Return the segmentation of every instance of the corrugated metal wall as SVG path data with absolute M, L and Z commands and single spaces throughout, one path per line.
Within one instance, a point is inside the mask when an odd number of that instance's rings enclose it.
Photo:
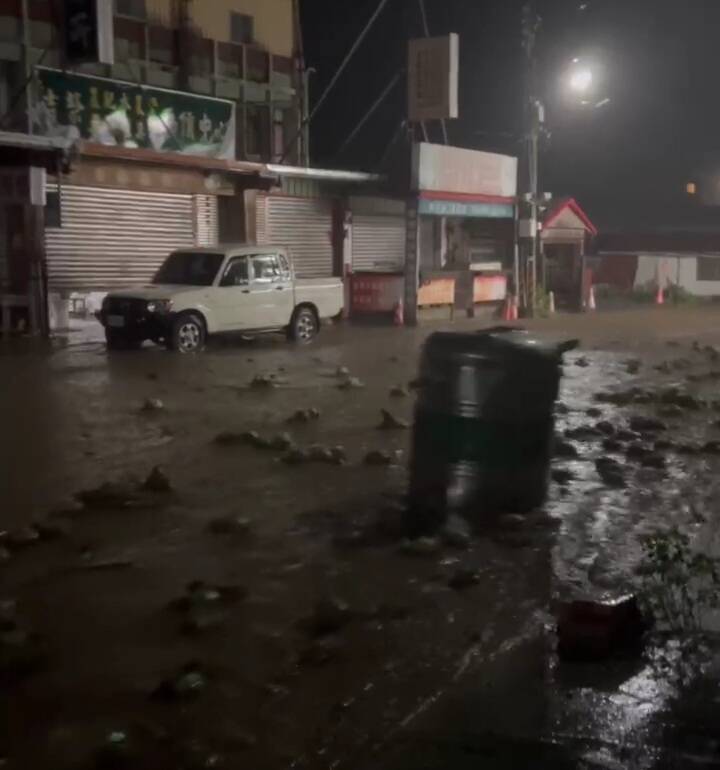
M 396 272 L 402 270 L 405 262 L 406 240 L 406 225 L 404 217 L 373 215 L 353 215 L 352 228 L 352 265 L 354 271 L 379 272 Z
M 333 204 L 329 200 L 258 195 L 257 204 L 257 243 L 271 243 L 275 245 L 288 247 L 292 253 L 296 274 L 301 278 L 333 276 Z
M 215 196 L 195 196 L 198 200 L 194 204 L 193 195 L 155 193 L 129 190 L 74 186 L 62 186 L 61 191 L 62 228 L 46 228 L 46 243 L 49 289 L 54 290 L 104 290 L 148 281 L 171 250 L 207 243 L 211 245 L 217 241 L 217 202 Z

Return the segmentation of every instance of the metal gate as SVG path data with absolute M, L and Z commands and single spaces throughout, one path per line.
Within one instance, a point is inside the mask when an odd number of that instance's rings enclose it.
M 62 228 L 46 228 L 46 247 L 49 290 L 105 290 L 149 281 L 160 264 L 171 250 L 196 246 L 196 234 L 200 229 L 195 219 L 193 195 L 155 193 L 130 190 L 72 186 L 61 186 L 61 208 Z M 207 238 L 212 224 L 202 227 Z
M 197 246 L 212 246 L 217 245 L 219 238 L 219 227 L 218 204 L 217 196 L 209 195 L 195 195 L 196 232 L 195 240 Z
M 293 257 L 296 273 L 300 278 L 328 277 L 333 275 L 334 262 L 333 241 L 333 205 L 331 201 L 318 199 L 278 196 L 258 195 L 257 204 L 257 237 L 259 243 L 268 243 L 289 248 Z
M 352 234 L 352 263 L 354 272 L 395 272 L 402 271 L 405 262 L 406 240 L 406 225 L 404 217 L 373 215 L 353 215 Z

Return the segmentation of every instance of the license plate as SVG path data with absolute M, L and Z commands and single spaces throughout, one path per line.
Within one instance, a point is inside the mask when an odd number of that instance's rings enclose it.
M 108 326 L 114 328 L 123 328 L 125 325 L 125 317 L 118 315 L 109 315 L 107 319 Z

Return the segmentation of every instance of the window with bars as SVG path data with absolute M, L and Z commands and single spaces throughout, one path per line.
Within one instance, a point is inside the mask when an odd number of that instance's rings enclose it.
M 235 12 L 230 12 L 230 38 L 233 43 L 240 44 L 252 43 L 254 38 L 254 20 L 251 15 Z
M 247 107 L 246 128 L 246 152 L 249 157 L 258 158 L 265 161 L 269 160 L 270 150 L 270 111 L 268 106 L 262 105 L 250 105 Z
M 720 258 L 716 257 L 697 257 L 697 270 L 696 279 L 699 281 L 720 281 Z

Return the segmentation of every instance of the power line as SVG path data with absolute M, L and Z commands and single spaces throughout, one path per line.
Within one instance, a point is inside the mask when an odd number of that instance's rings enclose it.
M 293 138 L 291 142 L 287 145 L 279 162 L 282 164 L 303 130 L 305 126 L 310 124 L 315 116 L 326 100 L 356 52 L 385 6 L 389 0 L 380 0 L 378 6 L 361 32 L 356 39 L 353 45 L 313 109 L 308 116 L 303 120 L 299 129 Z
M 385 87 L 382 92 L 357 125 L 344 141 L 337 152 L 337 156 L 340 156 L 347 147 L 353 140 L 376 111 L 400 80 L 403 70 L 399 70 Z

